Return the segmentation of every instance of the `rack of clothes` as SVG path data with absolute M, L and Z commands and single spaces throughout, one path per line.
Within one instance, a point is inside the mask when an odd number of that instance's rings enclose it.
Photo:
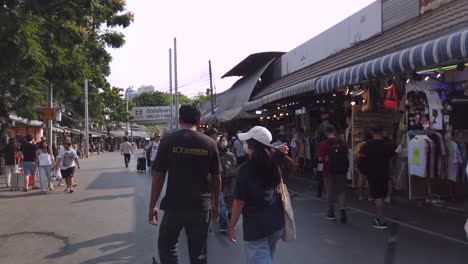
M 447 139 L 439 132 L 432 130 L 413 130 L 408 132 L 407 135 L 402 141 L 407 143 L 406 147 L 401 145 L 396 151 L 400 153 L 407 149 L 407 163 L 402 165 L 402 168 L 407 165 L 408 171 L 408 175 L 409 199 L 426 199 L 435 198 L 439 200 L 442 196 L 454 198 L 454 184 L 461 183 L 468 183 L 468 177 L 464 171 L 467 161 L 467 147 L 465 142 L 458 142 L 452 139 Z M 426 195 L 414 195 L 412 176 L 426 181 Z M 449 187 L 445 193 L 435 193 L 432 184 L 437 181 L 449 182 Z

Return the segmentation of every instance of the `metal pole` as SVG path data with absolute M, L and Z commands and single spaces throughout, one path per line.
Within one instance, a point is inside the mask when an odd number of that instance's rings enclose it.
M 53 124 L 53 120 L 48 120 L 47 123 L 47 131 L 46 133 L 47 141 L 49 145 L 49 147 L 52 147 L 53 137 L 53 129 L 52 131 Z M 48 107 L 51 108 L 53 107 L 53 84 L 51 83 L 49 87 L 48 96 Z
M 172 51 L 173 50 L 169 49 L 169 82 L 170 100 L 170 114 L 171 118 L 170 125 L 170 131 L 172 132 L 174 128 L 174 107 L 173 100 L 172 81 Z
M 174 75 L 175 95 L 175 120 L 176 130 L 179 130 L 179 100 L 178 87 L 177 68 L 177 42 L 175 37 L 174 40 Z
M 214 109 L 215 105 L 214 104 L 213 85 L 212 79 L 212 75 L 211 60 L 209 60 L 209 70 L 210 86 L 210 93 L 211 99 L 210 97 L 211 105 L 211 112 L 213 115 L 215 111 Z
M 128 102 L 128 92 L 130 88 L 131 87 L 127 88 L 125 92 L 126 106 L 126 111 L 128 114 L 129 109 Z M 126 122 L 126 132 L 128 135 L 129 127 L 128 117 L 127 115 Z
M 88 104 L 88 81 L 89 80 L 85 79 L 84 87 L 85 91 L 85 133 L 84 137 L 85 141 L 85 157 L 88 158 L 89 156 L 89 123 Z

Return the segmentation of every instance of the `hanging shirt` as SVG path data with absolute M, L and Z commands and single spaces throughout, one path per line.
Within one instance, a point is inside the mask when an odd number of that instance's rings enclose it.
M 448 141 L 450 142 L 446 142 L 446 148 L 448 151 L 448 155 L 447 159 L 448 163 L 447 170 L 447 176 L 450 181 L 456 182 L 457 180 L 458 172 L 459 168 L 463 161 L 461 157 L 461 155 L 458 149 L 458 145 L 454 142 L 452 141 Z
M 409 175 L 412 176 L 412 175 L 420 177 L 427 177 L 427 170 L 428 154 L 427 156 L 428 149 L 428 145 L 426 141 L 422 139 L 415 137 L 409 142 L 408 147 L 408 159 Z
M 426 94 L 422 91 L 412 90 L 407 93 L 408 107 L 408 114 L 407 116 L 408 120 L 407 125 L 408 123 L 408 130 L 420 130 L 429 128 L 430 124 L 430 121 L 428 101 Z M 406 89 L 410 89 L 409 87 Z M 410 86 L 412 85 L 407 85 Z
M 430 121 L 430 127 L 433 129 L 438 130 L 442 130 L 443 128 L 443 120 L 442 111 L 441 111 L 443 108 L 439 95 L 436 91 L 432 90 L 424 90 L 424 94 L 425 93 L 427 98 L 429 111 Z
M 150 160 L 153 161 L 157 158 L 156 157 L 159 147 L 159 143 L 155 142 L 153 142 L 151 148 Z

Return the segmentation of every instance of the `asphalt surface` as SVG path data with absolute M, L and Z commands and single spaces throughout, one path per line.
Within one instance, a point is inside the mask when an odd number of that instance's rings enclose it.
M 128 169 L 123 166 L 123 158 L 117 153 L 105 153 L 82 161 L 82 169 L 78 171 L 75 178 L 79 184 L 73 194 L 63 192 L 64 188 L 59 188 L 46 195 L 39 195 L 37 191 L 23 192 L 11 192 L 0 187 L 0 264 L 86 263 L 151 263 L 152 256 L 157 256 L 157 240 L 158 228 L 147 223 L 147 212 L 151 178 L 149 173 L 138 173 L 134 156 Z M 398 204 L 391 205 L 388 211 L 389 216 L 398 218 L 400 226 L 396 242 L 392 247 L 388 248 L 389 232 L 373 229 L 371 225 L 373 206 L 367 202 L 350 201 L 349 223 L 344 225 L 324 219 L 325 202 L 314 197 L 304 181 L 290 180 L 290 189 L 295 195 L 293 203 L 298 231 L 298 239 L 290 243 L 279 242 L 275 262 L 293 264 L 311 263 L 326 264 L 350 263 L 371 264 L 384 263 L 386 254 L 394 257 L 394 263 L 403 264 L 427 263 L 466 264 L 468 259 L 468 242 L 465 237 L 463 227 L 466 217 L 461 215 Z M 212 225 L 214 230 L 209 234 L 209 263 L 245 263 L 242 242 L 242 226 L 238 225 L 238 244 L 231 244 L 226 236 L 218 233 L 216 225 Z M 186 238 L 182 234 L 179 246 L 180 263 L 188 263 L 187 256 Z

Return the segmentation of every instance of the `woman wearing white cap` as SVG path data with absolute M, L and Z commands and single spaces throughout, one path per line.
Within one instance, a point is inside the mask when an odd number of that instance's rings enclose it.
M 243 234 L 247 263 L 252 264 L 258 263 L 267 264 L 273 263 L 272 262 L 276 244 L 283 234 L 284 226 L 284 218 L 283 207 L 280 193 L 278 191 L 278 187 L 281 181 L 281 166 L 285 159 L 285 155 L 279 151 L 276 151 L 270 144 L 272 137 L 271 133 L 264 127 L 256 126 L 246 133 L 239 134 L 238 137 L 244 144 L 244 149 L 249 156 L 249 160 L 240 167 L 237 180 L 229 232 L 230 240 L 235 243 L 236 231 L 235 227 L 239 219 L 241 212 L 243 216 Z M 287 152 L 287 147 L 281 149 Z

